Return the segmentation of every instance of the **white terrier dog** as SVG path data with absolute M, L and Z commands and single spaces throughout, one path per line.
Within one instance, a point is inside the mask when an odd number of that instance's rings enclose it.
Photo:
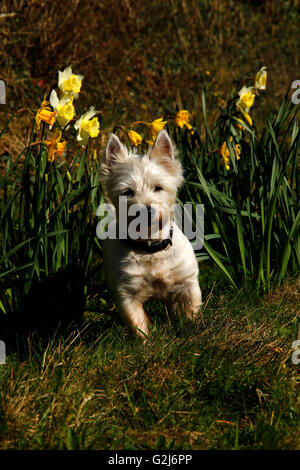
M 158 299 L 163 301 L 169 310 L 179 311 L 189 319 L 195 318 L 202 303 L 202 296 L 198 281 L 198 264 L 191 244 L 187 238 L 173 220 L 173 208 L 176 202 L 176 193 L 183 180 L 182 167 L 167 133 L 164 129 L 158 135 L 154 145 L 150 147 L 146 155 L 142 156 L 129 150 L 121 143 L 116 135 L 111 134 L 106 149 L 106 163 L 100 168 L 100 177 L 104 190 L 106 201 L 114 206 L 116 215 L 115 223 L 118 230 L 123 230 L 120 213 L 120 201 L 125 200 L 128 213 L 126 228 L 127 236 L 123 239 L 113 239 L 107 238 L 104 242 L 104 266 L 107 280 L 123 319 L 143 338 L 148 336 L 150 322 L 143 308 L 144 302 L 150 299 Z M 147 211 L 142 223 L 135 223 L 136 230 L 141 229 L 143 236 L 138 239 L 130 234 L 130 223 L 134 224 L 133 211 L 134 206 L 141 213 L 143 207 Z

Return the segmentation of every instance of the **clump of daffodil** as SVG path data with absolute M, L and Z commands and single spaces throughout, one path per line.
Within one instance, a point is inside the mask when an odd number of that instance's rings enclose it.
M 80 92 L 83 78 L 84 78 L 83 75 L 77 75 L 72 73 L 72 68 L 73 67 L 69 66 L 64 69 L 64 71 L 58 71 L 58 87 L 61 91 L 63 95 L 67 95 L 71 94 L 74 98 L 78 98 L 79 92 Z
M 64 95 L 60 100 L 55 90 L 52 90 L 50 97 L 50 103 L 56 112 L 57 120 L 60 126 L 63 128 L 74 118 L 75 114 L 75 109 L 73 103 L 73 94 L 68 95 Z
M 39 131 L 41 123 L 42 120 L 48 124 L 49 124 L 50 128 L 52 127 L 55 121 L 56 117 L 56 111 L 51 110 L 50 106 L 49 105 L 50 103 L 44 98 L 39 109 L 38 110 L 35 118 L 37 126 L 37 130 Z
M 192 134 L 193 132 L 193 128 L 191 124 L 190 123 L 191 115 L 188 110 L 182 109 L 184 110 L 179 110 L 176 114 L 174 119 L 176 124 L 181 128 L 186 127 Z
M 266 89 L 267 75 L 267 67 L 265 66 L 263 66 L 257 73 L 255 77 L 254 84 L 256 90 L 264 90 Z
M 228 171 L 230 167 L 230 152 L 228 147 L 226 141 L 225 141 L 218 150 L 218 152 L 223 158 L 225 165 L 225 166 Z M 240 158 L 241 150 L 239 144 L 236 144 L 235 147 L 235 155 L 238 161 Z M 229 140 L 231 143 L 233 139 L 232 137 L 232 135 L 229 139 Z
M 42 142 L 46 145 L 48 152 L 48 160 L 51 164 L 53 162 L 56 155 L 57 155 L 61 156 L 65 150 L 66 145 L 66 141 L 60 142 L 62 133 L 60 130 L 56 129 L 52 138 L 50 141 L 46 141 Z
M 93 106 L 91 106 L 88 111 L 84 114 L 75 122 L 74 127 L 77 131 L 77 139 L 81 146 L 86 146 L 88 142 L 89 137 L 94 138 L 98 136 L 100 131 L 100 125 L 97 117 L 93 117 L 98 113 Z
M 250 109 L 253 105 L 255 96 L 259 94 L 258 91 L 266 89 L 267 73 L 267 67 L 263 66 L 257 73 L 254 80 L 254 86 L 249 87 L 243 86 L 239 93 L 239 98 L 236 104 L 237 108 L 242 114 L 244 118 L 251 127 L 252 125 L 252 119 L 249 113 Z M 239 119 L 237 126 L 241 129 L 245 128 L 245 122 Z
M 256 90 L 255 87 L 249 87 L 243 86 L 241 90 L 239 92 L 239 98 L 236 104 L 237 108 L 242 114 L 244 118 L 248 123 L 251 127 L 252 125 L 252 119 L 249 113 L 250 109 L 253 105 L 256 94 Z M 238 128 L 244 128 L 244 124 L 246 124 L 241 120 L 240 119 L 241 125 L 241 127 L 238 123 Z
M 131 144 L 135 146 L 137 146 L 141 144 L 143 139 L 141 135 L 136 132 L 132 130 L 127 130 L 127 135 Z
M 59 97 L 55 90 L 52 90 L 50 97 L 50 105 L 54 108 L 57 117 L 57 121 L 61 128 L 63 128 L 74 118 L 75 114 L 75 110 L 73 100 L 77 98 L 81 89 L 83 75 L 77 75 L 72 73 L 72 67 L 68 66 L 62 71 L 58 71 L 58 79 Z

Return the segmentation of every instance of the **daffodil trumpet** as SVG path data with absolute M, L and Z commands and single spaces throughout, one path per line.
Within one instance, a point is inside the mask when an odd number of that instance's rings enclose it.
M 42 102 L 40 107 L 37 112 L 35 118 L 38 132 L 40 129 L 41 121 L 45 122 L 50 126 L 50 130 L 53 125 L 56 119 L 56 113 L 55 109 L 54 112 L 50 107 L 50 103 L 46 100 L 46 96 L 45 96 Z
M 58 87 L 61 91 L 64 96 L 73 96 L 74 99 L 78 98 L 82 83 L 83 75 L 77 75 L 72 73 L 72 67 L 68 66 L 62 71 L 58 71 Z
M 258 95 L 258 90 L 264 90 L 266 89 L 267 75 L 267 67 L 265 66 L 263 66 L 257 73 L 254 80 L 254 86 Z
M 50 97 L 50 103 L 56 112 L 58 124 L 59 124 L 61 128 L 65 128 L 74 117 L 75 115 L 75 109 L 73 103 L 73 97 L 70 95 L 66 95 L 59 99 L 57 94 L 55 90 L 52 90 Z

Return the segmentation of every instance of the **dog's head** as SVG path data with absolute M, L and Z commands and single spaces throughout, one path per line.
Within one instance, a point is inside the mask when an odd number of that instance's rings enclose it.
M 168 223 L 173 216 L 172 209 L 176 201 L 176 193 L 183 180 L 183 173 L 180 161 L 176 157 L 176 151 L 166 131 L 162 130 L 158 135 L 154 144 L 145 155 L 140 155 L 127 149 L 120 141 L 116 135 L 111 134 L 106 149 L 106 161 L 100 169 L 100 178 L 105 192 L 106 200 L 114 205 L 117 214 L 120 214 L 120 204 L 126 205 L 129 223 L 136 215 L 137 210 L 141 209 L 140 213 L 144 215 L 142 226 L 150 228 L 156 227 L 161 231 Z M 151 233 L 155 233 L 155 228 Z

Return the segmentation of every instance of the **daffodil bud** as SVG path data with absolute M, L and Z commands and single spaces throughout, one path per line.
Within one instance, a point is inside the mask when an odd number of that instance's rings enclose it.
M 127 134 L 131 144 L 135 146 L 137 146 L 141 144 L 143 139 L 142 140 L 142 136 L 136 132 L 132 130 L 127 130 Z
M 256 89 L 260 90 L 264 90 L 266 89 L 267 75 L 267 67 L 264 66 L 258 71 L 255 77 L 255 85 Z
M 66 176 L 68 181 L 71 182 L 72 180 L 71 176 L 68 170 L 66 172 Z

